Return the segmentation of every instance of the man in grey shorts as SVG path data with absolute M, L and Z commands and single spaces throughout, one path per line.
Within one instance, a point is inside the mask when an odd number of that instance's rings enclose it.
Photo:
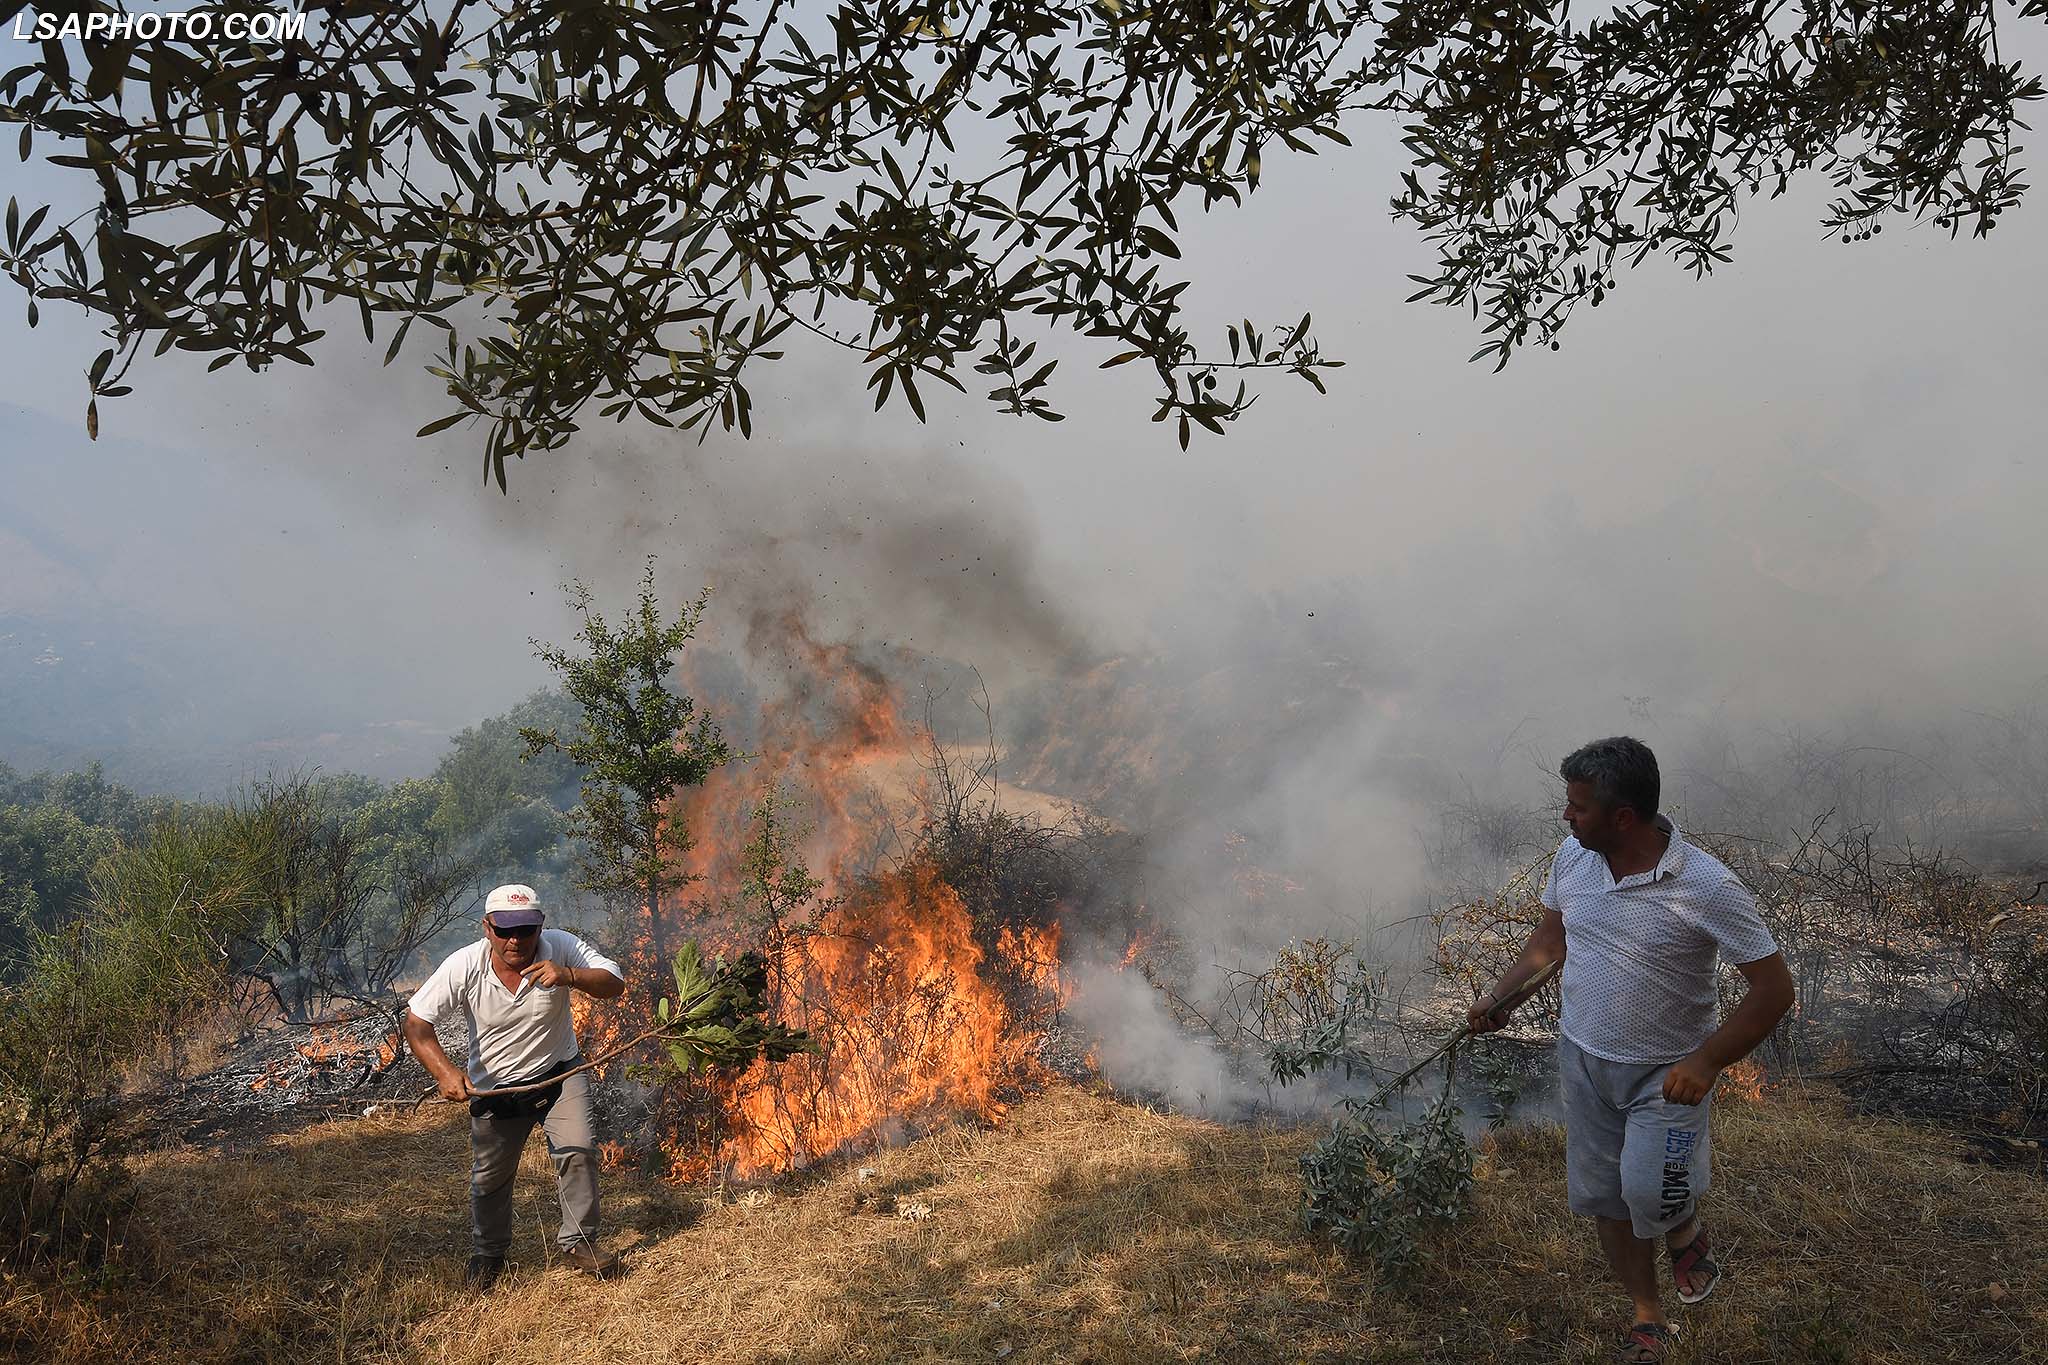
M 473 1287 L 487 1290 L 501 1274 L 511 1242 L 513 1184 L 523 1147 L 536 1124 L 542 1127 L 557 1174 L 562 1223 L 557 1243 L 566 1262 L 580 1270 L 603 1277 L 617 1268 L 617 1258 L 598 1251 L 598 1162 L 587 1072 L 537 1093 L 480 1098 L 474 1093 L 547 1080 L 574 1067 L 579 1054 L 569 993 L 574 989 L 598 999 L 617 998 L 625 988 L 619 966 L 570 932 L 544 929 L 544 913 L 531 886 L 498 886 L 486 899 L 483 940 L 450 954 L 410 999 L 404 1036 L 447 1100 L 470 1100 L 472 1251 L 466 1276 Z M 455 1066 L 435 1037 L 434 1025 L 460 1012 L 468 1027 L 467 1072 Z
M 1621 1341 L 1620 1360 L 1661 1362 L 1677 1332 L 1662 1310 L 1655 1246 L 1660 1237 L 1668 1244 L 1679 1300 L 1695 1304 L 1709 1294 L 1721 1273 L 1697 1208 L 1709 1184 L 1709 1108 L 1716 1078 L 1766 1039 L 1795 998 L 1792 978 L 1747 889 L 1724 864 L 1688 842 L 1658 810 L 1660 775 L 1652 752 L 1638 740 L 1620 737 L 1590 743 L 1564 759 L 1566 837 L 1555 854 L 1542 898 L 1545 916 L 1516 961 L 1467 1016 L 1474 1032 L 1490 1032 L 1506 1024 L 1497 1004 L 1536 972 L 1562 959 L 1559 1061 L 1567 1134 L 1567 1188 L 1571 1210 L 1594 1218 L 1609 1265 L 1634 1304 L 1634 1320 Z M 1748 983 L 1743 1000 L 1725 1021 L 1717 1021 L 1716 957 L 1734 962 Z

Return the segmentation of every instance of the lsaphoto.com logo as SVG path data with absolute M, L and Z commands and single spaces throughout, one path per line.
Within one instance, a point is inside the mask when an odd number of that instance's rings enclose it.
M 11 32 L 16 40 L 48 42 L 68 39 L 107 42 L 164 39 L 196 41 L 216 40 L 265 42 L 303 38 L 307 16 L 300 12 L 259 10 L 246 12 L 206 10 L 154 11 L 132 12 L 102 11 L 90 13 L 16 13 Z

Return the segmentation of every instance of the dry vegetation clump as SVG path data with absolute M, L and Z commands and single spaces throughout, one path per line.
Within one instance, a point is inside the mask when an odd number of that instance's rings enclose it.
M 1456 898 L 1434 908 L 1430 918 L 1437 937 L 1434 965 L 1440 978 L 1450 985 L 1458 1000 L 1473 1000 L 1489 989 L 1514 962 L 1545 914 L 1540 898 L 1548 873 L 1551 856 L 1548 852 L 1511 873 L 1496 890 Z M 1522 1018 L 1538 1013 L 1554 1022 L 1559 1002 L 1557 986 L 1547 986 L 1532 1003 L 1537 1007 L 1523 1010 Z
M 1393 1289 L 1300 1230 L 1298 1159 L 1313 1134 L 1168 1117 L 1062 1085 L 1017 1105 L 998 1129 L 953 1131 L 806 1179 L 717 1199 L 614 1172 L 605 1190 L 612 1243 L 628 1254 L 628 1277 L 600 1284 L 546 1263 L 554 1193 L 537 1143 L 521 1180 L 515 1272 L 482 1301 L 458 1287 L 466 1236 L 464 1123 L 446 1111 L 322 1124 L 242 1157 L 168 1152 L 138 1162 L 128 1246 L 92 1279 L 15 1275 L 0 1290 L 0 1350 L 43 1361 L 427 1360 L 497 1365 L 1009 1360 L 1013 1362 L 1605 1360 L 1619 1309 L 1589 1228 L 1564 1212 L 1561 1133 L 1550 1125 L 1510 1129 L 1482 1140 L 1471 1214 L 1427 1245 L 1411 1285 Z M 1962 1163 L 1940 1135 L 1853 1117 L 1825 1094 L 1777 1090 L 1761 1103 L 1728 1103 L 1721 1116 L 1711 1216 L 1731 1256 L 1731 1275 L 1707 1306 L 1685 1311 L 1691 1344 L 1679 1359 L 1766 1362 L 1918 1362 L 2033 1358 L 2048 1321 L 2048 1184 L 2031 1175 Z

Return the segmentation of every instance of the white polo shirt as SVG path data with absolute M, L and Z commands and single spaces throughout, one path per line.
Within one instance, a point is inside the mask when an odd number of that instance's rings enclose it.
M 1769 957 L 1779 949 L 1756 908 L 1755 899 L 1729 867 L 1687 841 L 1662 814 L 1655 824 L 1669 835 L 1668 847 L 1654 869 L 1615 879 L 1604 856 L 1566 836 L 1553 859 L 1541 902 L 1563 915 L 1566 941 L 1560 1032 L 1588 1054 L 1624 1064 L 1647 1065 L 1674 1062 L 1696 1050 L 1717 1028 L 1716 955 L 1740 966 Z
M 468 1028 L 467 1074 L 473 1088 L 488 1089 L 533 1080 L 553 1065 L 578 1055 L 569 987 L 542 989 L 522 979 L 516 992 L 507 989 L 490 966 L 488 942 L 480 940 L 448 956 L 410 998 L 408 1012 L 434 1026 L 461 1010 Z M 554 961 L 573 968 L 597 967 L 623 980 L 621 967 L 569 932 L 543 928 L 535 961 Z

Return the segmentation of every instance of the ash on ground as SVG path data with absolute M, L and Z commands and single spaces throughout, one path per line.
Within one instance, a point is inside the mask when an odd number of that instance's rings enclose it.
M 173 1083 L 148 1099 L 155 1107 L 154 1131 L 164 1145 L 181 1142 L 233 1149 L 334 1117 L 359 1116 L 374 1106 L 410 1104 L 434 1083 L 397 1036 L 395 1013 L 367 1012 L 358 1016 L 307 1024 L 281 1023 L 247 1029 L 228 1044 L 226 1060 L 203 1074 Z M 458 1062 L 466 1055 L 466 1033 L 460 1022 L 436 1032 L 443 1045 Z
M 1065 1080 L 1085 1084 L 1097 1078 L 1096 1068 L 1090 1058 L 1092 1041 L 1084 1032 L 1057 1017 L 1045 1030 L 1038 1041 L 1037 1060 L 1046 1070 Z

